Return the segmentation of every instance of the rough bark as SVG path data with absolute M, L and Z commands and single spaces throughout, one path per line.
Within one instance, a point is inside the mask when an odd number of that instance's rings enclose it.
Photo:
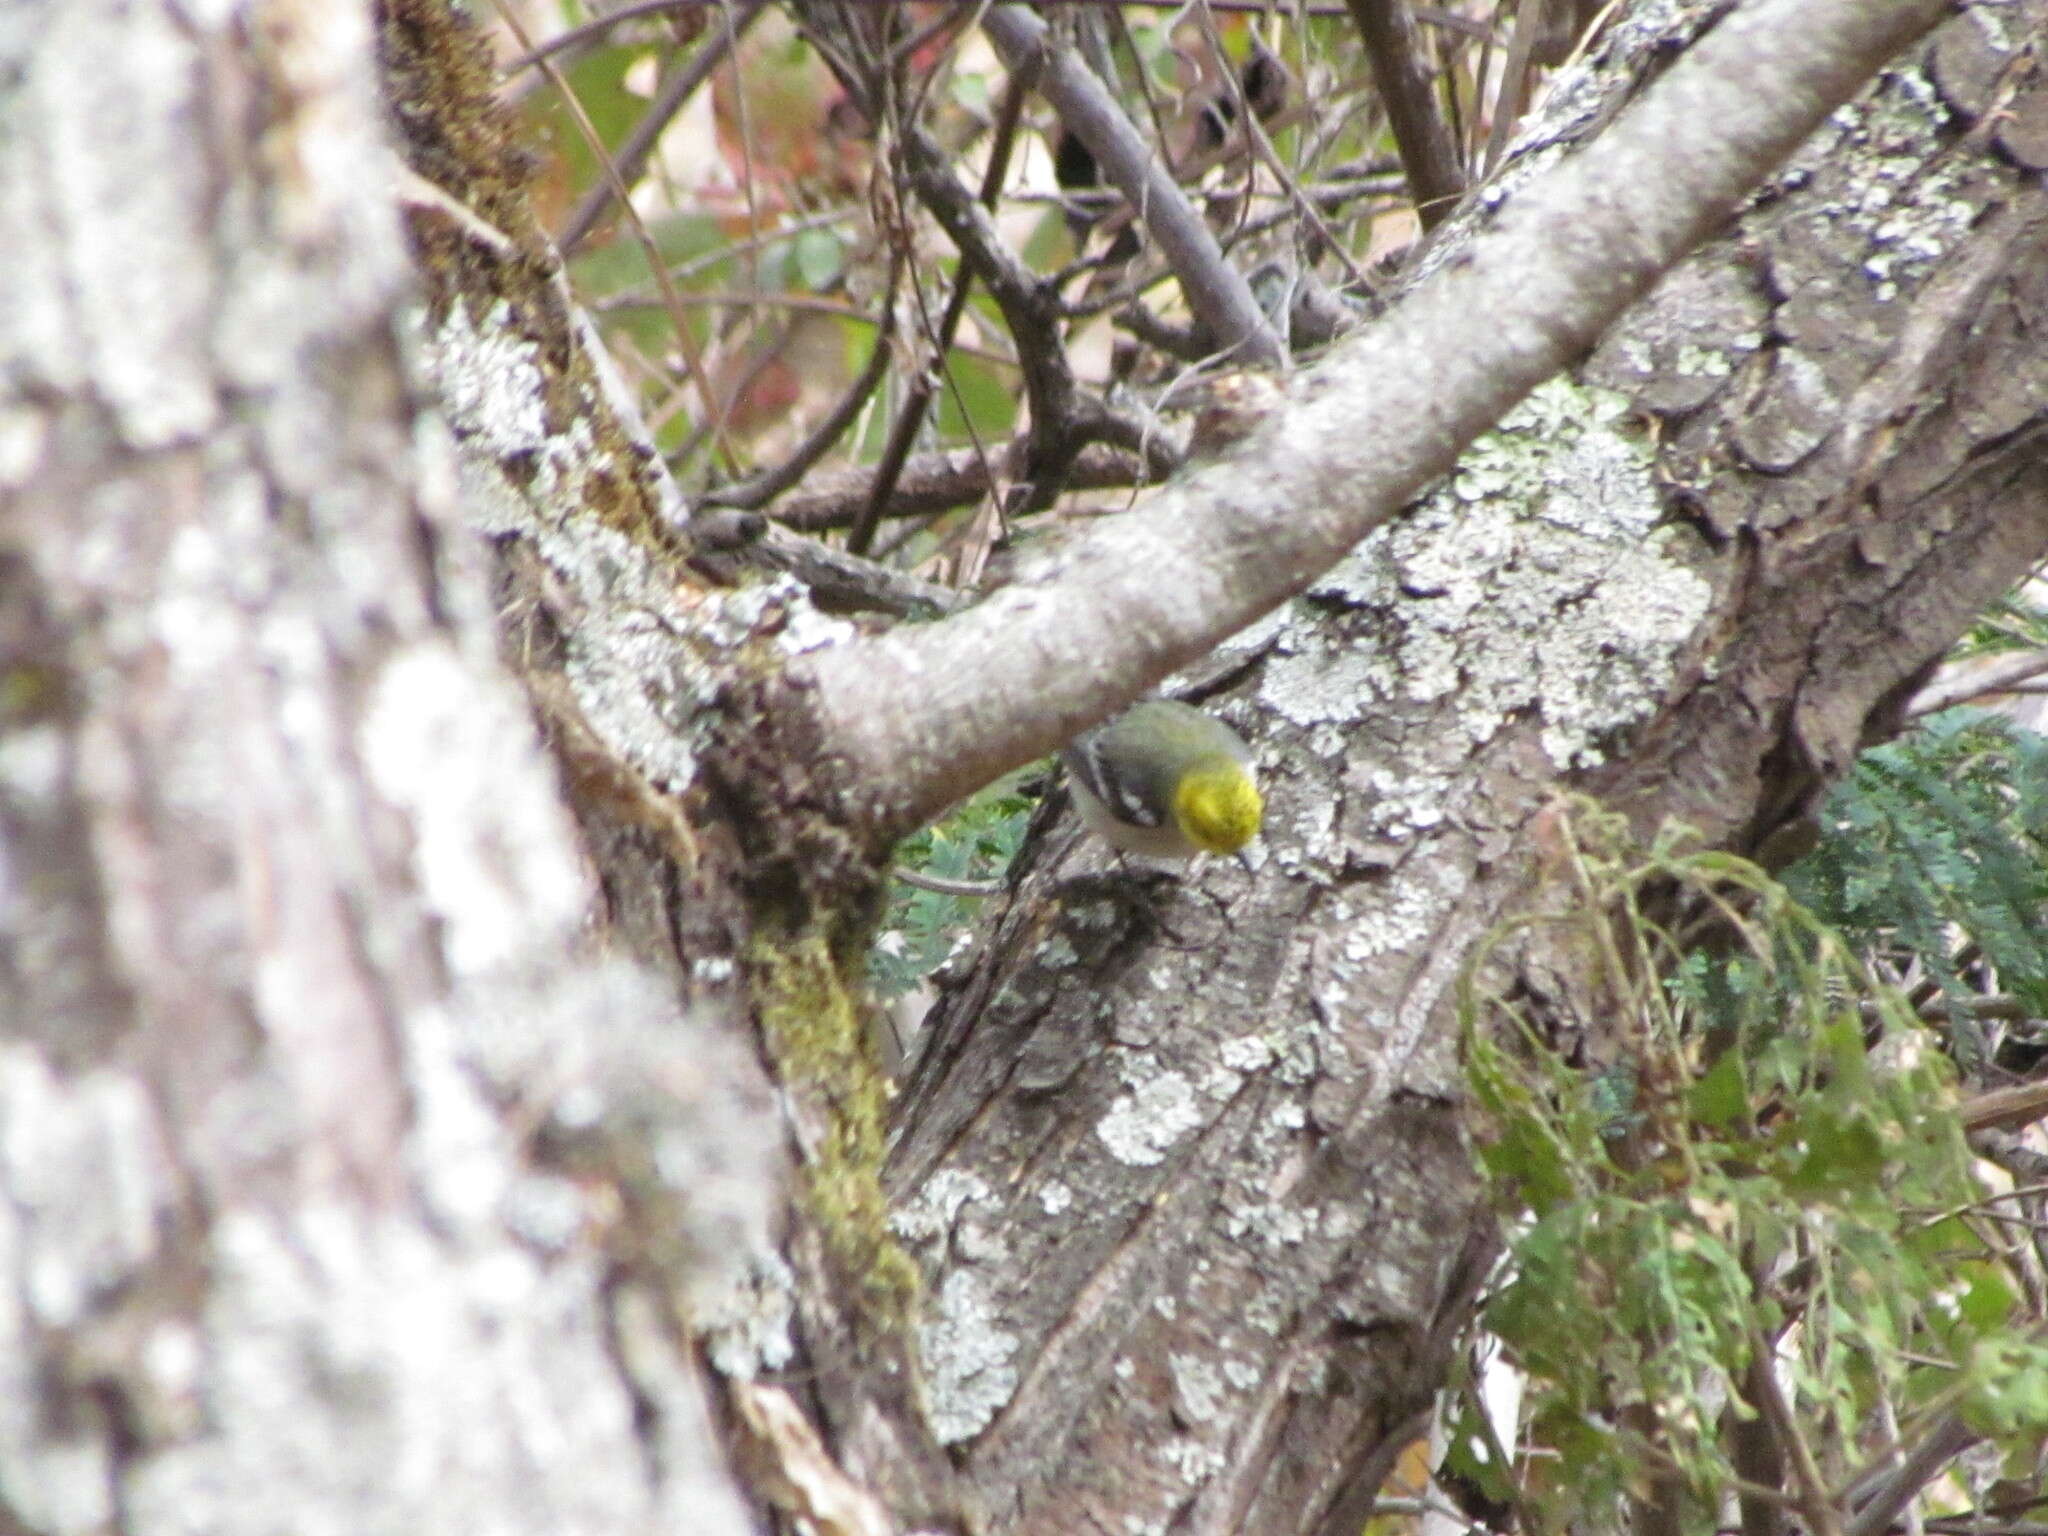
M 1356 1532 L 1380 1477 L 1430 1399 L 1492 1249 L 1492 1217 L 1464 1153 L 1453 979 L 1498 922 L 1545 901 L 1546 820 L 1561 786 L 1598 790 L 1649 831 L 1672 817 L 1745 851 L 1806 810 L 1975 612 L 2048 550 L 2048 371 L 2035 340 L 2048 313 L 2048 233 L 2020 103 L 2012 143 L 1987 116 L 2001 68 L 2040 16 L 2003 7 L 1965 15 L 1824 128 L 1711 246 L 1672 274 L 1607 337 L 1577 383 L 1545 385 L 1431 497 L 1311 586 L 1306 598 L 1231 642 L 1207 669 L 1214 707 L 1259 741 L 1273 812 L 1256 873 L 1221 867 L 1139 909 L 1112 899 L 1098 853 L 1060 822 L 946 996 L 900 1112 L 892 1181 L 901 1226 L 929 1267 L 923 1340 L 935 1425 L 960 1458 L 966 1499 L 999 1531 Z M 1508 951 L 1495 980 L 1588 1027 L 1599 1017 L 1564 956 Z M 1552 102 L 1552 134 L 1598 121 L 1612 83 L 1590 74 Z M 1563 146 L 1526 144 L 1502 196 Z
M 11 1531 L 744 1531 L 747 1521 L 711 1438 L 695 1350 L 673 1319 L 719 1255 L 764 1243 L 775 1144 L 752 1064 L 689 1039 L 673 988 L 584 940 L 596 888 L 521 694 L 498 663 L 484 562 L 457 520 L 448 439 L 409 376 L 397 310 L 410 288 L 364 11 L 319 0 L 212 7 L 60 0 L 18 11 L 0 34 L 0 240 L 13 264 L 0 344 L 0 1348 L 0 1525 Z
M 1861 673 L 1813 672 L 1798 626 L 1820 633 L 1866 571 L 1853 549 L 1766 597 L 1750 579 L 1780 524 L 1763 515 L 1721 527 L 1669 492 L 1682 466 L 1760 487 L 1751 459 L 1660 459 L 1624 402 L 1559 383 L 1539 393 L 1511 432 L 1470 455 L 1452 487 L 1224 651 L 1208 673 L 1274 770 L 1266 865 L 1134 910 L 1073 873 L 1076 851 L 1055 833 L 949 1001 L 897 1116 L 894 1229 L 926 1265 L 917 1364 L 902 1349 L 869 1197 L 829 1168 L 836 1120 L 866 1123 L 873 1101 L 770 1022 L 814 1196 L 793 1236 L 808 1388 L 846 1465 L 906 1521 L 978 1529 L 1350 1530 L 1430 1394 L 1491 1250 L 1482 1199 L 1464 1157 L 1448 989 L 1474 942 L 1531 895 L 1553 786 L 1644 747 L 1643 791 L 1617 781 L 1645 824 L 1680 809 L 1727 842 L 1763 829 L 1811 796 L 1829 762 L 1783 760 L 1792 690 L 1860 725 L 2042 538 L 2039 503 L 1976 506 L 1978 537 L 1944 544 L 1944 595 Z M 649 513 L 577 518 L 587 458 L 546 412 L 548 369 L 524 365 L 456 406 L 457 426 L 500 538 L 538 558 L 531 591 L 569 700 L 606 757 L 675 792 L 708 863 L 682 888 L 639 840 L 596 837 L 615 913 L 636 942 L 706 968 L 732 955 L 773 995 L 810 926 L 858 911 L 859 859 L 832 841 L 833 785 L 811 775 L 795 694 L 721 690 L 734 655 L 834 654 L 851 636 L 815 622 L 786 588 L 729 594 L 698 578 Z M 1968 141 L 1909 68 L 1775 185 L 1738 232 L 1666 286 L 1603 357 L 1600 374 L 1678 430 L 1731 436 L 1750 415 L 1750 373 L 1794 347 L 1801 302 L 1768 285 L 1751 253 L 1771 234 L 1794 264 L 1814 231 L 1770 222 L 1807 209 L 1870 261 L 1899 260 L 1895 300 L 1843 377 L 1861 384 L 1971 250 L 1969 220 L 2005 202 L 2011 235 L 1969 292 L 2017 296 L 2010 262 L 2038 233 L 1997 140 Z M 547 263 L 508 208 L 484 232 L 423 206 L 414 221 L 437 281 L 432 336 L 444 379 L 483 375 L 478 357 L 550 358 L 569 331 Z M 1550 136 L 1532 142 L 1470 219 L 1482 222 L 1575 139 L 1593 136 L 1694 15 L 1645 12 L 1555 105 Z M 1672 750 L 1704 680 L 1752 623 L 1771 640 L 1748 687 L 1754 713 L 1709 752 Z M 2017 319 L 1989 372 L 2014 383 L 2019 412 L 1982 440 L 2023 453 L 2041 393 L 2013 345 Z M 1910 433 L 1887 433 L 1869 454 L 1847 414 L 1824 435 L 1838 456 L 1881 474 Z M 1897 493 L 1865 521 L 1905 531 L 1925 524 L 1926 505 Z M 1574 978 L 1531 957 L 1528 983 L 1569 1012 Z M 420 160 L 414 168 L 473 208 L 472 171 Z M 1876 165 L 1911 185 L 1828 199 Z M 1737 283 L 1738 304 L 1699 301 L 1708 274 Z M 845 1013 L 827 980 L 805 1005 L 820 1018 Z M 1821 506 L 1796 524 L 1810 540 L 1844 512 Z M 707 943 L 704 910 L 726 913 L 731 934 Z M 915 712 L 922 687 L 896 690 L 888 707 Z M 581 383 L 572 419 L 603 404 Z
M 1622 36 L 1656 31 L 1668 44 L 1655 68 L 1642 63 L 1628 91 L 1568 104 L 1601 120 L 1552 118 L 1550 153 L 1530 154 L 1523 174 L 1486 189 L 1483 212 L 1384 316 L 1336 344 L 1244 420 L 1211 462 L 1180 478 L 1127 515 L 1102 522 L 1052 561 L 941 626 L 898 629 L 870 643 L 824 651 L 810 663 L 831 740 L 861 781 L 860 807 L 885 830 L 907 831 L 997 775 L 1045 753 L 1293 596 L 1444 473 L 1473 439 L 1547 378 L 1581 358 L 1632 301 L 1722 222 L 1739 201 L 1893 53 L 1938 19 L 1940 3 L 1872 5 L 1863 0 L 1755 0 L 1738 8 L 1649 7 Z
M 925 1266 L 913 1301 L 879 1201 L 879 1087 L 862 1066 L 847 978 L 875 875 L 790 659 L 853 641 L 787 581 L 725 586 L 728 553 L 689 520 L 615 395 L 524 207 L 518 149 L 480 106 L 489 80 L 438 4 L 393 0 L 380 11 L 388 99 L 409 157 L 397 179 L 426 288 L 419 330 L 517 664 L 549 732 L 604 900 L 608 965 L 577 945 L 589 880 L 485 642 L 483 585 L 445 520 L 435 430 L 415 413 L 389 325 L 398 261 L 373 195 L 374 131 L 350 9 L 272 0 L 206 26 L 173 8 L 66 1 L 9 39 L 0 234 L 24 264 L 10 308 L 0 536 L 0 948 L 6 1352 L 0 1499 L 22 1529 L 274 1527 L 287 1490 L 297 1525 L 341 1529 L 739 1529 L 717 1476 L 696 1371 L 708 1349 L 755 1500 L 840 1531 L 910 1522 L 988 1530 L 1355 1531 L 1385 1465 L 1432 1394 L 1493 1242 L 1463 1147 L 1449 988 L 1475 941 L 1541 891 L 1545 809 L 1561 781 L 1602 787 L 1647 826 L 1676 813 L 1743 847 L 1797 813 L 1976 607 L 2044 547 L 2041 220 L 2029 182 L 2031 107 L 2005 70 L 2035 12 L 1983 6 L 1865 98 L 1604 345 L 1587 374 L 1627 398 L 1556 382 L 1428 501 L 1221 653 L 1205 684 L 1260 743 L 1274 807 L 1262 859 L 1130 904 L 1063 823 L 1043 830 L 897 1108 L 893 1230 Z M 1477 221 L 1576 137 L 1593 136 L 1684 19 L 1646 10 L 1557 102 Z M 777 1112 L 810 1177 L 790 1216 L 788 1288 L 762 1249 L 763 1144 Z M 1522 981 L 1563 1013 L 1586 1007 L 1556 956 L 1525 955 Z M 827 1431 L 823 1445 L 760 1373 L 784 1364 Z M 735 1043 L 753 1025 L 781 1082 L 773 1110 Z

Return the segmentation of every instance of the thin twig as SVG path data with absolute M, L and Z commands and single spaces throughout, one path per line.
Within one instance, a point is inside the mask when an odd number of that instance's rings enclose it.
M 1019 352 L 1031 425 L 1022 475 L 1032 487 L 1026 506 L 1036 509 L 1058 494 L 1082 438 L 1069 429 L 1079 388 L 1061 338 L 1058 297 L 1001 239 L 990 211 L 960 183 L 945 152 L 921 125 L 906 124 L 901 135 L 905 170 L 912 188 L 993 296 Z
M 1146 53 L 1132 34 L 1121 9 L 1112 7 L 1108 15 L 1129 58 L 1136 62 L 1135 76 L 1137 87 L 1145 105 L 1156 143 L 1164 146 L 1168 141 L 1165 112 L 1151 77 L 1151 71 L 1145 67 Z M 1186 173 L 1186 167 L 1176 166 L 1175 171 L 1185 180 L 1193 180 Z
M 897 863 L 892 868 L 893 877 L 916 888 L 940 894 L 968 897 L 986 897 L 999 894 L 1006 888 L 1001 880 L 978 881 L 930 875 Z
M 1038 90 L 1054 106 L 1063 124 L 1085 143 L 1103 174 L 1121 190 L 1172 267 L 1192 309 L 1241 365 L 1280 367 L 1286 352 L 1243 277 L 1225 258 L 1214 235 L 1104 85 L 1074 52 L 1058 44 L 1043 20 L 1018 4 L 997 5 L 983 20 L 983 29 L 1011 69 L 1020 70 L 1035 59 L 1039 68 Z
M 727 55 L 732 62 L 732 98 L 737 121 L 742 161 L 742 184 L 745 196 L 748 222 L 749 274 L 754 287 L 762 287 L 761 248 L 753 238 L 762 227 L 757 188 L 752 118 L 738 56 L 739 36 L 760 12 L 765 0 L 749 0 L 749 9 L 737 21 L 733 15 L 732 0 L 719 0 Z
M 892 260 L 875 338 L 865 368 L 829 413 L 779 465 L 740 483 L 717 489 L 700 498 L 701 503 L 750 510 L 759 508 L 797 483 L 838 441 L 866 405 L 886 375 L 893 360 L 901 257 Z
M 709 293 L 680 295 L 680 302 L 687 308 L 715 308 L 738 307 L 758 309 L 780 308 L 824 315 L 866 326 L 880 326 L 881 316 L 867 308 L 817 294 L 780 291 L 751 293 L 739 290 L 722 290 Z M 1000 368 L 1019 368 L 1018 358 L 992 346 L 956 340 L 953 351 Z M 637 310 L 651 310 L 666 313 L 666 306 L 650 299 L 613 297 L 587 305 L 594 312 L 607 315 Z
M 645 257 L 669 307 L 678 347 L 706 410 L 712 419 L 712 430 L 730 469 L 736 463 L 700 352 L 686 322 L 685 313 L 659 251 L 633 204 L 616 166 L 583 106 L 552 58 L 541 58 L 538 64 L 563 99 L 591 151 L 612 185 L 643 249 Z M 532 50 L 531 41 L 508 0 L 492 0 L 501 19 L 524 49 Z
M 1909 718 L 1917 718 L 2013 688 L 2018 684 L 2048 672 L 2048 648 L 2020 652 L 1991 661 L 1978 657 L 1943 667 L 1931 682 L 1912 698 L 1906 711 Z
M 703 40 L 693 54 L 664 80 L 654 101 L 620 147 L 616 157 L 618 184 L 629 187 L 638 181 L 662 132 L 682 109 L 765 6 L 766 0 L 748 0 L 745 11 L 732 25 Z M 564 256 L 574 251 L 607 212 L 616 194 L 611 178 L 593 184 L 571 213 L 556 241 Z
M 1311 200 L 1305 194 L 1294 171 L 1282 159 L 1244 91 L 1238 72 L 1232 66 L 1212 16 L 1205 10 L 1199 13 L 1205 38 L 1233 93 L 1238 121 L 1251 148 L 1274 175 L 1281 193 L 1345 270 L 1351 282 L 1363 288 L 1366 279 Z M 1238 226 L 1231 234 L 1240 240 L 1248 225 L 1253 179 L 1248 169 Z M 1291 335 L 1291 326 L 1286 325 L 1288 309 L 1269 316 L 1285 335 Z
M 1172 276 L 1163 266 L 1148 265 L 1112 287 L 1087 297 L 1062 303 L 1061 317 L 1070 320 L 1087 318 L 1137 302 L 1142 294 Z M 1277 227 L 1291 222 L 1296 216 L 1291 204 L 1246 223 L 1224 243 L 1226 252 Z M 1360 185 L 1347 196 L 1405 196 L 1405 177 L 1396 172 L 1393 179 L 1374 186 Z M 1099 258 L 1077 261 L 1053 276 L 1052 287 L 1063 290 L 1074 278 L 1102 264 Z
M 930 372 L 920 372 L 902 406 L 876 468 L 871 494 L 848 535 L 848 549 L 865 555 L 871 547 L 877 525 L 893 495 L 898 478 L 922 427 L 934 392 Z M 1024 97 L 1030 83 L 1026 75 L 1013 75 L 1007 86 L 998 113 L 980 193 L 982 205 L 993 210 L 1007 175 Z M 927 338 L 932 351 L 931 370 L 943 370 L 971 291 L 974 270 L 963 254 L 945 310 L 936 329 Z
M 771 525 L 760 541 L 743 551 L 743 562 L 787 572 L 797 578 L 824 612 L 880 612 L 907 619 L 931 619 L 959 610 L 971 600 L 971 595 L 804 537 L 788 529 Z
M 1814 1458 L 1776 1376 L 1771 1343 L 1758 1329 L 1751 1328 L 1749 1340 L 1752 1358 L 1761 1367 L 1749 1372 L 1749 1381 L 1764 1419 L 1770 1424 L 1777 1447 L 1789 1466 L 1799 1493 L 1799 1506 L 1815 1536 L 1844 1536 L 1840 1513 L 1830 1499 Z
M 1448 217 L 1465 186 L 1455 143 L 1439 108 L 1412 16 L 1404 0 L 1349 0 L 1349 10 L 1364 42 L 1379 94 L 1387 113 L 1421 225 L 1428 231 Z
M 1026 459 L 1026 445 L 1021 439 L 985 457 L 966 447 L 912 457 L 905 465 L 885 514 L 893 519 L 925 517 L 975 503 Z M 876 471 L 871 466 L 814 473 L 800 488 L 769 510 L 777 520 L 793 528 L 816 532 L 848 526 L 870 499 Z M 1149 471 L 1139 456 L 1106 446 L 1084 446 L 1069 467 L 1064 483 L 1067 490 L 1120 490 L 1156 482 L 1165 476 L 1158 470 Z
M 620 24 L 647 16 L 709 2 L 709 0 L 639 0 L 617 10 L 570 29 L 537 46 L 521 45 L 528 50 L 504 66 L 503 73 L 508 78 L 535 66 L 542 60 L 598 38 Z
M 1533 72 L 1536 46 L 1546 27 L 1546 12 L 1549 0 L 1522 0 L 1495 99 L 1492 124 L 1485 153 L 1484 168 L 1489 176 L 1497 166 L 1527 104 L 1529 79 Z

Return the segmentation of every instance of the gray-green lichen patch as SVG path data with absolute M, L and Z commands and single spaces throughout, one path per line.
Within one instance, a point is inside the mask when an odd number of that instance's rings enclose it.
M 737 588 L 683 595 L 668 551 L 655 549 L 632 492 L 644 468 L 624 440 L 601 440 L 585 411 L 559 416 L 539 343 L 522 329 L 513 303 L 502 299 L 475 316 L 466 302 L 452 303 L 420 337 L 426 370 L 459 445 L 459 476 L 466 518 L 480 532 L 529 540 L 574 619 L 563 627 L 563 671 L 580 710 L 608 744 L 660 789 L 678 793 L 695 779 L 702 723 L 711 719 L 734 657 L 757 641 L 789 656 L 847 639 L 851 626 L 819 613 L 800 584 L 786 576 Z
M 1177 1415 L 1183 1422 L 1199 1425 L 1215 1418 L 1226 1389 L 1217 1367 L 1204 1357 L 1176 1352 L 1169 1357 L 1169 1369 Z
M 1255 1242 L 1271 1251 L 1280 1251 L 1303 1242 L 1314 1230 L 1319 1213 L 1312 1207 L 1294 1206 L 1259 1198 L 1238 1198 L 1228 1203 L 1223 1228 L 1226 1235 L 1236 1242 Z
M 1932 267 L 1968 232 L 1979 203 L 1967 194 L 1965 179 L 1977 173 L 1972 157 L 1940 154 L 1939 145 L 1954 132 L 1954 117 L 1926 72 L 1916 65 L 1886 73 L 1876 85 L 1832 114 L 1758 198 L 1825 179 L 1827 202 L 1805 219 L 1827 223 L 1852 236 L 1859 251 L 1851 268 L 1871 300 L 1885 304 Z M 1774 243 L 1774 282 L 1788 302 L 1798 294 L 1798 281 L 1807 275 L 1800 256 L 1835 243 L 1790 238 Z
M 219 216 L 230 238 L 247 209 L 221 209 L 209 162 L 176 129 L 204 119 L 202 46 L 169 10 L 149 6 L 115 21 L 89 5 L 56 6 L 36 23 L 17 22 L 6 52 L 9 132 L 0 135 L 0 229 L 8 233 L 9 289 L 0 341 L 9 363 L 10 390 L 35 381 L 63 393 L 90 379 L 128 446 L 145 451 L 200 437 L 215 424 L 220 407 L 208 334 L 216 303 L 211 270 L 189 256 L 206 245 L 205 227 Z M 119 45 L 124 69 L 108 68 L 108 49 Z M 345 113 L 334 128 L 346 135 Z
M 7 1242 L 20 1295 L 35 1330 L 56 1332 L 73 1327 L 142 1271 L 157 1253 L 174 1199 L 166 1148 L 159 1140 L 157 1117 L 142 1083 L 121 1074 L 101 1071 L 68 1080 L 59 1078 L 39 1052 L 23 1046 L 0 1055 L 0 1159 L 10 1195 Z M 25 1405 L 38 1401 L 32 1390 L 17 1401 Z
M 1163 1161 L 1169 1149 L 1201 1124 L 1205 1115 L 1193 1083 L 1177 1070 L 1159 1070 L 1150 1057 L 1138 1055 L 1128 1063 L 1124 1071 L 1131 1090 L 1117 1097 L 1096 1126 L 1097 1135 L 1117 1160 L 1133 1167 L 1153 1167 Z
M 953 1266 L 939 1287 L 922 1295 L 918 1333 L 928 1421 L 941 1444 L 959 1443 L 980 1432 L 1015 1392 L 1020 1377 L 1013 1361 L 1020 1347 L 1019 1337 L 1004 1326 L 979 1265 L 998 1265 L 1009 1256 L 993 1188 L 976 1173 L 951 1168 L 938 1173 L 890 1214 L 891 1232 L 929 1263 L 944 1254 Z M 1048 1211 L 1073 1197 L 1065 1186 L 1053 1184 L 1041 1194 Z
M 1450 885 L 1449 873 L 1425 867 L 1411 875 L 1388 883 L 1375 900 L 1346 925 L 1339 953 L 1342 961 L 1357 964 L 1412 948 L 1424 941 L 1432 930 L 1451 891 L 1438 887 Z
M 929 1303 L 919 1334 L 928 1423 L 941 1444 L 957 1444 L 980 1433 L 1015 1393 L 1020 1376 L 1014 1362 L 1021 1342 L 1015 1334 L 1003 1328 L 981 1278 L 971 1269 L 954 1269 Z
M 768 1233 L 770 1192 L 779 1184 L 782 1144 L 753 1075 L 752 1058 L 711 1019 L 677 1018 L 672 988 L 626 958 L 572 968 L 531 958 L 468 987 L 456 1006 L 418 1011 L 407 1033 L 407 1075 L 420 1154 L 412 1185 L 442 1230 L 484 1233 L 500 1227 L 548 1258 L 589 1252 L 593 1224 L 604 1224 L 674 1287 L 684 1310 L 730 1372 L 773 1368 L 790 1357 L 790 1282 Z M 494 1104 L 518 1103 L 539 1159 L 509 1157 L 504 1122 Z M 620 1192 L 633 1233 L 629 1238 L 610 1199 L 593 1203 L 586 1191 L 601 1184 Z
M 1273 1043 L 1263 1036 L 1251 1035 L 1226 1039 L 1219 1044 L 1218 1061 L 1222 1068 L 1235 1075 L 1254 1073 L 1263 1069 L 1274 1060 L 1276 1053 Z
M 1188 1486 L 1195 1486 L 1222 1472 L 1228 1462 L 1222 1451 L 1192 1438 L 1180 1437 L 1164 1442 L 1158 1450 L 1159 1458 L 1169 1471 Z
M 1375 533 L 1313 587 L 1274 642 L 1276 655 L 1260 687 L 1261 702 L 1299 726 L 1354 721 L 1375 755 L 1374 821 L 1389 832 L 1417 831 L 1433 821 L 1432 799 L 1448 776 L 1513 718 L 1532 713 L 1541 720 L 1543 745 L 1559 769 L 1598 764 L 1608 739 L 1657 707 L 1672 677 L 1676 656 L 1707 610 L 1712 590 L 1687 562 L 1681 544 L 1654 533 L 1662 513 L 1650 457 L 1620 396 L 1556 379 L 1542 386 L 1465 455 L 1452 475 L 1406 517 Z M 1448 699 L 1454 702 L 1425 738 L 1402 733 L 1401 718 Z
M 136 1462 L 123 1479 L 123 1513 L 141 1528 L 199 1523 L 212 1529 L 234 1526 L 218 1490 L 249 1486 L 248 1479 L 294 1488 L 308 1506 L 342 1507 L 363 1488 L 377 1487 L 380 1507 L 417 1530 L 462 1523 L 459 1510 L 494 1507 L 485 1489 L 520 1482 L 532 1517 L 556 1530 L 594 1530 L 634 1524 L 647 1512 L 614 1480 L 535 1475 L 537 1469 L 586 1465 L 632 1442 L 632 1403 L 608 1362 L 598 1290 L 584 1265 L 534 1263 L 510 1248 L 481 1246 L 452 1266 L 439 1243 L 405 1221 L 307 1203 L 300 1206 L 288 1228 L 262 1214 L 232 1209 L 220 1218 L 212 1243 L 204 1330 L 215 1351 L 204 1419 L 215 1432 L 181 1439 Z
M 605 515 L 640 466 L 616 460 L 624 448 L 602 444 L 581 412 L 556 423 L 538 343 L 521 330 L 514 306 L 502 299 L 476 318 L 466 303 L 452 303 L 421 339 L 426 370 L 461 449 L 458 463 L 465 513 L 472 526 L 489 535 L 521 535 L 537 550 L 576 618 L 565 630 L 563 672 L 589 724 L 657 787 L 676 792 L 693 782 L 700 745 L 696 732 L 726 675 L 722 660 L 750 640 L 769 634 L 784 652 L 813 648 L 843 635 L 845 626 L 820 616 L 788 579 L 706 596 L 688 608 L 681 603 L 673 572 L 631 529 L 630 519 Z
M 538 343 L 516 331 L 510 301 L 500 300 L 476 323 L 465 304 L 451 305 L 437 327 L 426 330 L 424 313 L 414 315 L 429 380 L 453 429 L 487 461 L 496 462 L 517 455 L 542 455 L 550 443 Z M 497 509 L 502 521 L 493 519 L 493 508 L 472 506 L 469 513 L 485 531 L 514 531 L 529 519 L 517 497 L 508 508 Z M 551 455 L 533 465 L 537 474 L 554 477 L 560 470 Z M 553 479 L 542 483 L 554 489 Z
M 912 1198 L 896 1206 L 890 1217 L 891 1228 L 906 1244 L 928 1245 L 944 1241 L 967 1210 L 992 1203 L 995 1191 L 978 1174 L 958 1169 L 944 1169 L 935 1174 Z
M 794 1276 L 778 1253 L 766 1247 L 753 1254 L 744 1269 L 730 1268 L 717 1283 L 700 1286 L 693 1300 L 691 1321 L 704 1340 L 713 1365 L 726 1377 L 748 1380 L 786 1365 L 794 1355 Z
M 571 856 L 576 838 L 547 772 L 528 716 L 507 689 L 478 690 L 472 668 L 449 647 L 425 641 L 396 654 L 375 683 L 359 736 L 363 760 L 381 795 L 410 814 L 414 867 L 423 895 L 440 923 L 444 955 L 459 980 L 487 976 L 517 964 L 536 937 L 565 943 L 580 924 L 594 894 Z M 516 773 L 507 771 L 508 750 L 527 759 Z

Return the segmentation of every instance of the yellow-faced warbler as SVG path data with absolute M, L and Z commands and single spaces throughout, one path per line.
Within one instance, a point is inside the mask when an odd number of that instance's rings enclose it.
M 1188 859 L 1202 852 L 1229 854 L 1240 850 L 1259 830 L 1264 805 L 1251 769 L 1251 750 L 1232 728 L 1188 705 L 1168 700 L 1147 700 L 1077 739 L 1062 752 L 1082 820 L 1119 851 L 1155 858 Z

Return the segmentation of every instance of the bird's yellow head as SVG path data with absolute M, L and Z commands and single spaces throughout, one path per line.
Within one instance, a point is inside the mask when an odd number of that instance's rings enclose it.
M 1184 836 L 1205 851 L 1223 855 L 1234 854 L 1259 832 L 1264 805 L 1258 787 L 1243 765 L 1228 755 L 1218 754 L 1195 765 L 1182 777 L 1173 794 L 1173 810 Z

